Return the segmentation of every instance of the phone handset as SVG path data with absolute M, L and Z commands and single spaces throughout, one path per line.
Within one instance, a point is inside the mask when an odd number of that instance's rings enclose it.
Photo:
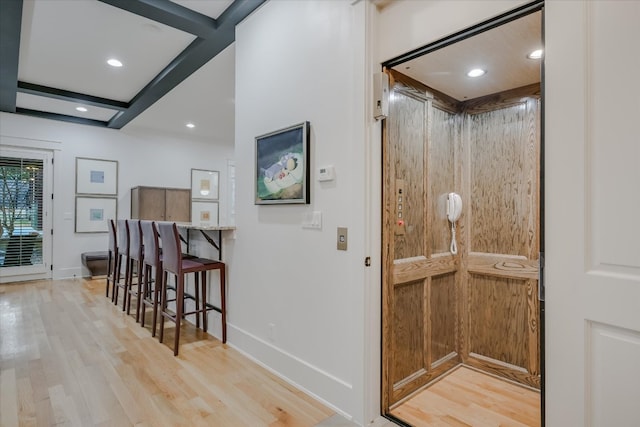
M 460 217 L 462 210 L 462 201 L 461 197 L 456 193 L 452 192 L 447 195 L 447 199 L 446 210 L 447 218 L 451 224 L 451 230 L 452 238 L 451 242 L 450 251 L 453 255 L 457 254 L 456 229 L 455 223 Z

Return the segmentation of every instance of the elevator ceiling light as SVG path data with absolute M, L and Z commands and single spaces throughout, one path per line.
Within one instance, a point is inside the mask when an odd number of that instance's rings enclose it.
M 110 66 L 115 67 L 121 67 L 123 66 L 122 62 L 114 58 L 112 58 L 107 61 L 107 62 Z
M 486 72 L 485 70 L 478 68 L 470 70 L 467 74 L 467 76 L 472 77 L 479 77 L 485 74 Z
M 542 49 L 538 49 L 533 51 L 529 54 L 526 56 L 530 59 L 539 59 L 542 57 L 543 51 Z
M 195 124 L 191 123 L 188 123 L 187 122 L 186 127 L 191 128 L 195 128 Z

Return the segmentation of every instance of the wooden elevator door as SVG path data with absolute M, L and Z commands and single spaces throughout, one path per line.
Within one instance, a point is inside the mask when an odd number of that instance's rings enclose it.
M 433 379 L 460 363 L 458 336 L 458 287 L 456 283 L 457 258 L 449 253 L 449 228 L 444 212 L 443 195 L 455 191 L 454 147 L 449 140 L 452 127 L 434 126 L 433 114 L 443 115 L 437 123 L 444 124 L 450 112 L 432 109 L 432 98 L 426 93 L 394 81 L 391 90 L 390 114 L 385 123 L 384 138 L 384 212 L 383 257 L 386 265 L 383 296 L 383 400 L 386 409 Z

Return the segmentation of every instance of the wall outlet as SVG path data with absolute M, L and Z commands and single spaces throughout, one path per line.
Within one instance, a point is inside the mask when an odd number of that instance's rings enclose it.
M 269 341 L 274 342 L 276 341 L 276 327 L 274 323 L 269 323 L 268 326 L 267 337 Z
M 302 228 L 309 229 L 318 229 L 318 230 L 322 229 L 322 211 L 314 211 L 305 213 L 302 224 Z
M 346 251 L 347 249 L 347 236 L 348 232 L 346 227 L 338 227 L 337 232 L 337 249 L 340 250 Z

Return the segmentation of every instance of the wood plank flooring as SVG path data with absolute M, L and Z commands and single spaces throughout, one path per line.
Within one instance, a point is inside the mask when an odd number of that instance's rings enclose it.
M 77 280 L 28 282 L 0 285 L 0 426 L 220 426 L 312 426 L 333 415 L 332 411 L 252 362 L 235 350 L 188 324 L 181 329 L 181 345 L 179 357 L 172 356 L 173 330 L 168 323 L 163 345 L 150 335 L 150 328 L 143 328 L 104 297 L 104 280 Z
M 536 391 L 493 377 L 465 367 L 459 367 L 445 377 L 419 393 L 391 411 L 392 415 L 417 427 L 427 426 L 486 427 L 508 426 L 519 427 L 540 427 L 540 394 Z

